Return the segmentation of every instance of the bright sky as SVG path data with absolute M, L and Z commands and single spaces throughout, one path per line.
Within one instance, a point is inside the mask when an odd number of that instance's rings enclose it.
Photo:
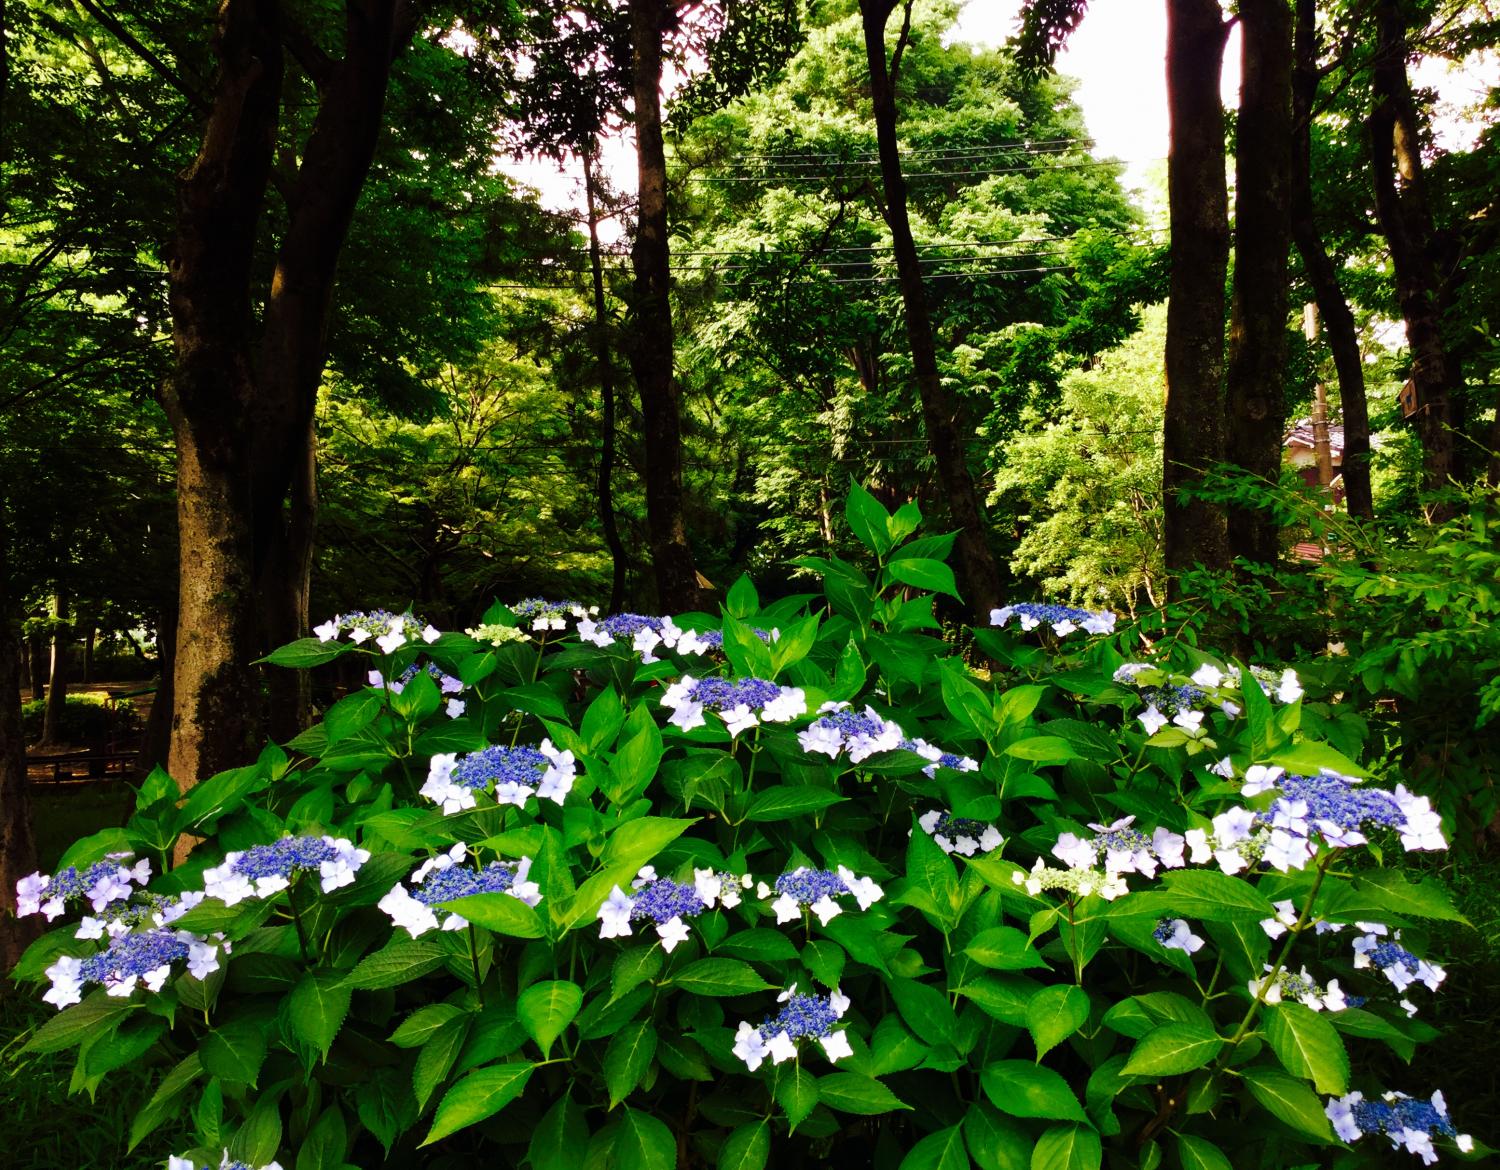
M 1076 95 L 1098 156 L 1118 158 L 1127 164 L 1124 182 L 1130 187 L 1150 189 L 1153 170 L 1163 174 L 1169 136 L 1165 81 L 1166 0 L 1100 0 L 1092 5 L 1057 62 L 1059 71 L 1080 80 Z M 1465 113 L 1483 98 L 1488 88 L 1500 84 L 1500 53 L 1473 59 L 1460 69 L 1434 59 L 1419 60 L 1413 70 L 1414 83 L 1439 89 L 1440 99 L 1435 127 L 1438 144 L 1449 150 L 1470 148 L 1484 122 Z M 986 46 L 999 45 L 1015 31 L 1021 0 L 968 0 L 954 32 L 954 38 Z M 502 163 L 502 169 L 539 188 L 548 207 L 575 208 L 581 204 L 581 168 L 574 166 L 561 175 L 554 163 Z M 627 191 L 636 187 L 633 142 L 625 134 L 606 143 L 605 162 L 615 184 Z M 1221 92 L 1226 107 L 1237 107 L 1240 78 L 1239 35 L 1235 28 L 1226 47 Z M 621 236 L 618 224 L 604 224 L 600 234 L 611 242 Z

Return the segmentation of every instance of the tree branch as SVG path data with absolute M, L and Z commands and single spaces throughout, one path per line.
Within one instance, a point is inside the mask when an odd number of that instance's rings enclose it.
M 122 43 L 201 112 L 208 112 L 209 102 L 180 75 L 130 32 L 119 20 L 99 6 L 94 0 L 76 0 L 77 4 L 96 19 Z

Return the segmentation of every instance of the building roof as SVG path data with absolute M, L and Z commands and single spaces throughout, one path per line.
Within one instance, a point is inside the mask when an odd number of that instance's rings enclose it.
M 1310 450 L 1315 446 L 1312 419 L 1303 418 L 1296 421 L 1284 437 L 1283 446 L 1288 447 L 1301 447 Z M 1342 424 L 1329 423 L 1327 427 L 1331 455 L 1335 458 L 1341 458 L 1344 448 L 1344 430 Z

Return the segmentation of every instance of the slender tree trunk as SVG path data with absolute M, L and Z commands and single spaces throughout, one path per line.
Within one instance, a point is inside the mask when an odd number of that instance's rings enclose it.
M 612 475 L 616 451 L 616 407 L 613 360 L 611 353 L 596 200 L 595 144 L 591 143 L 582 153 L 588 225 L 594 311 L 595 347 L 601 398 L 601 448 L 597 479 L 597 506 L 602 532 L 612 560 L 611 588 L 608 612 L 616 613 L 622 610 L 626 583 L 627 555 L 619 531 L 612 495 Z
M 639 183 L 637 232 L 632 253 L 635 281 L 630 359 L 640 397 L 643 426 L 647 520 L 659 603 L 662 611 L 708 609 L 710 597 L 700 583 L 687 537 L 683 490 L 680 387 L 674 376 L 674 338 L 670 301 L 670 267 L 667 214 L 666 171 L 660 96 L 663 28 L 669 10 L 664 0 L 630 0 L 633 93 Z
M 316 399 L 327 357 L 327 335 L 339 260 L 375 151 L 393 62 L 416 31 L 416 14 L 410 0 L 369 0 L 346 6 L 344 55 L 316 79 L 320 90 L 318 108 L 290 198 L 288 228 L 280 247 L 266 308 L 252 412 L 255 567 L 263 646 L 267 650 L 306 634 L 316 521 Z M 309 680 L 304 672 L 268 671 L 271 734 L 278 739 L 292 738 L 306 725 L 310 710 Z
M 1337 270 L 1317 230 L 1312 191 L 1312 118 L 1319 84 L 1316 0 L 1296 0 L 1294 68 L 1292 78 L 1292 119 L 1291 230 L 1321 317 L 1338 381 L 1344 440 L 1341 472 L 1349 515 L 1366 520 L 1374 518 L 1370 468 L 1370 434 L 1365 382 L 1355 322 L 1339 281 Z
M 1235 260 L 1226 381 L 1226 456 L 1230 462 L 1274 486 L 1279 479 L 1286 419 L 1285 373 L 1288 302 L 1289 200 L 1290 190 L 1292 17 L 1286 0 L 1241 0 L 1239 9 L 1242 38 L 1242 81 L 1236 152 Z M 1270 508 L 1231 507 L 1226 518 L 1230 555 L 1273 566 L 1279 558 L 1280 529 Z
M 16 881 L 37 869 L 37 860 L 27 785 L 21 710 L 21 663 L 17 621 L 11 605 L 9 569 L 9 536 L 4 497 L 0 492 L 0 973 L 8 972 L 15 964 L 27 944 L 40 932 L 40 918 L 20 920 L 14 917 Z
M 68 601 L 65 593 L 59 590 L 53 593 L 50 611 L 53 622 L 50 673 L 43 724 L 42 741 L 49 744 L 60 744 L 63 739 L 62 723 L 64 719 L 69 678 L 69 653 L 72 637 L 70 628 L 64 624 L 68 614 Z
M 980 499 L 968 467 L 963 443 L 968 433 L 957 398 L 943 382 L 938 369 L 932 328 L 918 256 L 909 223 L 905 184 L 900 165 L 895 88 L 910 21 L 910 0 L 904 6 L 905 19 L 894 57 L 888 66 L 884 30 L 895 5 L 894 0 L 860 0 L 860 5 L 882 177 L 884 217 L 891 234 L 903 302 L 905 322 L 928 442 L 953 522 L 958 531 L 956 545 L 960 578 L 968 605 L 975 615 L 984 615 L 1002 603 L 1000 574 L 989 545 Z
M 1452 481 L 1456 470 L 1454 435 L 1460 423 L 1454 396 L 1461 383 L 1458 363 L 1441 336 L 1445 291 L 1432 257 L 1433 220 L 1422 167 L 1416 110 L 1407 74 L 1406 20 L 1399 0 L 1379 0 L 1376 6 L 1377 42 L 1371 77 L 1374 105 L 1369 121 L 1375 206 L 1380 226 L 1391 250 L 1397 298 L 1405 325 L 1418 406 L 1416 429 L 1423 447 L 1423 488 L 1430 493 L 1442 490 Z M 1433 503 L 1426 508 L 1430 521 L 1438 522 L 1454 514 L 1451 503 Z
M 1198 500 L 1181 500 L 1178 494 L 1224 457 L 1224 320 L 1228 235 L 1224 124 L 1219 88 L 1227 29 L 1217 0 L 1168 0 L 1167 83 L 1171 137 L 1169 161 L 1170 275 L 1165 361 L 1166 377 L 1163 484 L 1165 565 L 1174 574 L 1198 565 L 1222 569 L 1228 562 L 1226 520 L 1220 507 Z
M 143 774 L 158 766 L 168 768 L 173 711 L 173 682 L 175 647 L 177 632 L 177 612 L 175 604 L 163 611 L 158 620 L 158 678 L 157 687 L 142 734 L 138 767 Z
M 31 701 L 44 699 L 47 665 L 46 660 L 47 648 L 45 639 L 39 634 L 33 633 L 26 640 L 26 647 L 29 687 Z
M 178 450 L 179 615 L 174 667 L 171 772 L 185 789 L 214 772 L 245 761 L 262 735 L 262 704 L 258 670 L 251 664 L 257 653 L 251 512 L 251 454 L 248 439 L 255 388 L 251 352 L 251 263 L 276 140 L 282 62 L 275 0 L 223 0 L 215 42 L 219 76 L 200 151 L 178 182 L 178 226 L 168 271 L 176 367 L 162 394 Z

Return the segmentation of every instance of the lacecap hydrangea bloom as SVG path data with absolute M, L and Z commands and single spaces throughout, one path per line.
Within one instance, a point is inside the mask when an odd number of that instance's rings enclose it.
M 831 1063 L 853 1054 L 845 1028 L 835 1030 L 835 1026 L 849 1008 L 851 1002 L 836 989 L 826 997 L 798 993 L 795 983 L 777 997 L 784 1006 L 778 1014 L 758 1027 L 742 1020 L 736 1034 L 733 1051 L 753 1073 L 768 1057 L 777 1065 L 796 1057 L 800 1039 L 816 1039 Z
M 569 619 L 583 621 L 598 613 L 598 606 L 587 607 L 578 602 L 569 600 L 551 601 L 542 598 L 535 597 L 524 599 L 510 606 L 511 612 L 520 620 L 529 623 L 531 629 L 538 631 L 561 631 L 567 628 Z
M 219 1166 L 214 1167 L 206 1163 L 199 1163 L 190 1157 L 173 1155 L 168 1160 L 167 1170 L 282 1170 L 278 1162 L 272 1162 L 260 1167 L 256 1167 L 244 1162 L 231 1159 L 226 1148 Z
M 760 723 L 788 722 L 806 713 L 806 698 L 801 688 L 785 687 L 766 680 L 754 678 L 731 680 L 714 677 L 698 679 L 685 675 L 663 692 L 660 703 L 673 712 L 667 721 L 687 731 L 704 724 L 706 710 L 718 714 L 734 737 Z
M 1130 892 L 1122 875 L 1086 868 L 1059 869 L 1050 867 L 1039 856 L 1029 872 L 1016 871 L 1012 873 L 1012 881 L 1034 897 L 1046 890 L 1060 890 L 1075 897 L 1082 898 L 1096 895 L 1109 902 Z
M 861 713 L 842 702 L 828 702 L 819 707 L 820 717 L 797 734 L 804 751 L 822 753 L 835 760 L 842 752 L 853 763 L 860 763 L 868 757 L 887 751 L 902 750 L 913 752 L 929 762 L 923 769 L 924 774 L 933 777 L 940 766 L 960 771 L 978 771 L 977 760 L 946 752 L 923 739 L 908 738 L 899 724 L 884 718 L 868 705 Z
M 1430 1166 L 1438 1160 L 1434 1138 L 1451 1139 L 1458 1150 L 1467 1154 L 1475 1148 L 1471 1135 L 1458 1133 L 1450 1117 L 1442 1092 L 1435 1092 L 1428 1101 L 1397 1092 L 1387 1092 L 1378 1100 L 1366 1099 L 1360 1091 L 1354 1091 L 1342 1097 L 1330 1098 L 1325 1107 L 1325 1111 L 1337 1135 L 1346 1142 L 1353 1142 L 1366 1135 L 1381 1134 L 1387 1137 L 1395 1149 L 1404 1148 Z
M 537 746 L 492 746 L 470 754 L 440 753 L 431 757 L 427 779 L 419 791 L 424 796 L 439 804 L 446 815 L 476 807 L 478 792 L 491 791 L 497 803 L 522 807 L 531 796 L 563 803 L 576 778 L 576 763 L 571 751 L 558 751 L 548 739 Z
M 301 873 L 316 873 L 324 893 L 352 884 L 359 869 L 370 857 L 369 851 L 356 847 L 347 839 L 324 836 L 288 837 L 268 844 L 255 846 L 248 850 L 228 852 L 220 865 L 204 870 L 204 895 L 220 899 L 228 907 L 250 898 L 268 897 L 288 888 L 293 878 Z
M 1404 993 L 1413 983 L 1421 982 L 1431 991 L 1437 991 L 1446 977 L 1444 968 L 1418 957 L 1400 945 L 1400 931 L 1389 939 L 1380 936 L 1386 934 L 1383 927 L 1378 933 L 1372 932 L 1355 939 L 1352 945 L 1354 953 L 1353 966 L 1357 969 L 1374 969 L 1384 974 L 1398 992 Z
M 1164 949 L 1179 949 L 1190 955 L 1195 953 L 1204 946 L 1204 940 L 1192 932 L 1190 925 L 1186 920 L 1179 918 L 1165 918 L 1160 920 L 1153 932 L 1153 937 Z
M 1071 832 L 1061 834 L 1051 852 L 1074 870 L 1091 870 L 1101 866 L 1111 878 L 1126 873 L 1139 873 L 1146 877 L 1153 877 L 1158 867 L 1171 869 L 1184 867 L 1186 839 L 1182 836 L 1159 827 L 1150 835 L 1133 828 L 1134 816 L 1128 816 L 1109 824 L 1089 824 L 1097 835 L 1090 838 L 1082 838 Z
M 70 903 L 87 898 L 96 914 L 112 904 L 130 898 L 134 884 L 144 887 L 151 875 L 151 864 L 146 858 L 127 866 L 121 862 L 134 860 L 131 854 L 113 854 L 81 871 L 72 865 L 51 876 L 36 872 L 20 879 L 16 886 L 16 917 L 22 917 L 42 913 L 50 922 L 63 914 Z
M 471 628 L 466 628 L 464 632 L 476 641 L 485 643 L 493 647 L 497 647 L 514 642 L 529 642 L 531 637 L 518 627 L 505 625 L 500 623 L 489 623 Z
M 51 984 L 43 999 L 59 1008 L 80 1002 L 83 989 L 92 983 L 102 985 L 109 996 L 126 997 L 140 986 L 158 993 L 171 975 L 174 962 L 185 961 L 189 974 L 200 980 L 219 969 L 220 952 L 227 954 L 231 945 L 219 936 L 212 940 L 186 931 L 175 931 L 155 926 L 111 936 L 106 950 L 84 957 L 60 956 L 45 972 Z
M 322 643 L 338 639 L 341 634 L 347 633 L 351 642 L 359 646 L 373 638 L 382 653 L 390 654 L 410 642 L 433 643 L 440 637 L 440 631 L 408 613 L 396 614 L 386 610 L 359 611 L 338 615 L 313 628 L 313 632 Z
M 445 705 L 445 712 L 451 718 L 457 718 L 463 714 L 466 708 L 465 701 L 452 696 L 460 695 L 465 688 L 460 680 L 443 672 L 439 667 L 431 663 L 422 666 L 414 663 L 395 679 L 387 680 L 379 670 L 370 670 L 366 676 L 370 686 L 387 690 L 393 694 L 400 694 L 419 673 L 426 673 L 438 684 L 441 695 L 448 696 Z
M 918 818 L 918 826 L 931 837 L 945 853 L 972 856 L 977 852 L 988 853 L 1003 844 L 1003 837 L 995 826 L 978 820 L 954 817 L 949 811 L 933 809 Z
M 642 869 L 632 884 L 633 894 L 626 894 L 617 884 L 595 915 L 600 922 L 600 938 L 630 937 L 632 921 L 648 921 L 654 924 L 664 950 L 669 952 L 690 935 L 686 920 L 705 913 L 714 898 L 723 898 L 727 884 L 733 901 L 724 900 L 724 905 L 738 904 L 738 882 L 732 879 L 726 884 L 721 876 L 706 870 L 701 878 L 697 872 L 691 884 L 657 876 L 653 868 L 648 866 Z
M 1117 617 L 1112 611 L 1091 611 L 1079 608 L 1052 604 L 1022 602 L 990 610 L 990 625 L 1004 628 L 1015 617 L 1023 631 L 1030 631 L 1045 623 L 1051 626 L 1053 633 L 1063 638 L 1079 629 L 1094 634 L 1113 634 Z
M 815 913 L 824 926 L 844 910 L 834 899 L 847 896 L 853 897 L 863 912 L 883 896 L 883 889 L 870 878 L 859 876 L 841 864 L 836 870 L 820 870 L 804 866 L 778 876 L 772 885 L 760 882 L 756 895 L 763 900 L 776 895 L 771 907 L 780 925 L 799 919 L 805 909 Z
M 464 866 L 468 848 L 460 842 L 448 851 L 424 862 L 411 876 L 411 889 L 398 882 L 377 904 L 390 917 L 395 926 L 406 929 L 413 938 L 434 929 L 449 931 L 464 929 L 470 923 L 458 913 L 440 908 L 441 903 L 480 893 L 505 893 L 533 907 L 540 903 L 542 896 L 539 885 L 528 878 L 533 859 L 526 856 L 515 862 L 496 861 L 477 869 Z
M 1305 967 L 1296 973 L 1283 969 L 1271 974 L 1273 967 L 1265 965 L 1266 977 L 1249 979 L 1248 988 L 1251 997 L 1262 998 L 1267 1004 L 1276 1004 L 1286 1000 L 1299 1002 L 1315 1011 L 1342 1011 L 1350 1006 L 1336 979 L 1329 981 L 1326 986 L 1319 985 Z

